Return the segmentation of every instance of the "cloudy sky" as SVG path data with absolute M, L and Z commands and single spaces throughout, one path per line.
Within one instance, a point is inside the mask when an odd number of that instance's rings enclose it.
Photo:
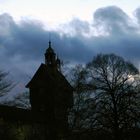
M 115 53 L 118 55 L 122 56 L 126 59 L 132 61 L 140 69 L 140 0 L 0 0 L 0 65 L 2 70 L 9 71 L 13 80 L 17 83 L 17 89 L 19 88 L 23 90 L 25 85 L 33 74 L 44 60 L 44 52 L 48 46 L 49 34 L 51 34 L 51 38 L 53 46 L 60 58 L 65 62 L 69 61 L 72 63 L 85 63 L 91 60 L 93 56 L 99 53 Z

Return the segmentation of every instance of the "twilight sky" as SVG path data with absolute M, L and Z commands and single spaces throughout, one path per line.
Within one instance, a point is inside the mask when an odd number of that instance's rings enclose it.
M 118 55 L 122 56 L 126 59 L 132 61 L 140 69 L 140 0 L 22 0 L 0 0 L 0 65 L 2 70 L 9 71 L 12 79 L 18 84 L 14 93 L 19 92 L 19 89 L 24 90 L 24 86 L 30 79 L 41 63 L 44 62 L 44 52 L 48 46 L 49 34 L 51 34 L 51 38 L 53 46 L 60 58 L 62 58 L 64 62 L 69 61 L 72 63 L 85 63 L 91 60 L 93 56 L 99 53 L 115 53 Z

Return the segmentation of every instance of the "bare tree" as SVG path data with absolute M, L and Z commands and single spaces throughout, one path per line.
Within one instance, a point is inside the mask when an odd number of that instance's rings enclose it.
M 4 101 L 3 103 L 4 105 L 13 106 L 26 109 L 30 109 L 31 107 L 29 99 L 29 92 L 25 91 L 25 92 L 20 93 L 15 96 L 14 99 L 15 100 Z
M 14 85 L 8 78 L 8 73 L 6 72 L 4 72 L 0 70 L 0 97 L 4 95 L 10 91 L 14 86 Z
M 138 121 L 138 113 L 139 107 L 137 103 L 138 99 L 139 92 L 138 88 L 139 86 L 138 82 L 139 78 L 136 79 L 136 75 L 140 74 L 139 73 L 137 68 L 131 63 L 126 61 L 121 57 L 120 57 L 113 54 L 106 55 L 100 54 L 93 58 L 93 60 L 89 63 L 87 64 L 86 69 L 87 67 L 88 77 L 88 81 L 90 85 L 95 85 L 96 87 L 96 92 L 94 88 L 94 97 L 96 101 L 96 115 L 101 128 L 103 128 L 112 131 L 113 129 L 114 138 L 117 139 L 119 138 L 121 132 L 126 131 L 126 130 L 134 127 L 136 122 Z
M 70 125 L 72 129 L 80 130 L 85 129 L 87 130 L 88 129 L 95 124 L 95 118 L 94 114 L 95 108 L 94 100 L 95 99 L 91 98 L 91 92 L 89 92 L 89 85 L 87 84 L 86 77 L 86 73 L 87 73 L 85 69 L 82 65 L 76 65 L 70 72 L 70 82 L 72 85 L 74 89 L 74 105 L 72 109 L 70 110 L 69 119 Z

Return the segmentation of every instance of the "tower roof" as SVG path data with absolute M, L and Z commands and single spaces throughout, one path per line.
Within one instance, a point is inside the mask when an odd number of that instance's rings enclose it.
M 72 90 L 74 89 L 72 87 L 66 79 L 62 74 L 62 73 L 58 71 L 59 70 L 54 71 L 50 68 L 45 65 L 46 64 L 41 64 L 39 68 L 31 80 L 26 86 L 28 88 L 32 86 L 37 86 L 46 87 L 47 85 L 50 86 L 52 85 L 53 87 L 57 86 L 58 87 L 63 87 L 68 88 Z
M 55 54 L 54 50 L 52 48 L 51 41 L 49 41 L 49 46 L 46 50 L 46 54 L 51 53 L 51 54 Z

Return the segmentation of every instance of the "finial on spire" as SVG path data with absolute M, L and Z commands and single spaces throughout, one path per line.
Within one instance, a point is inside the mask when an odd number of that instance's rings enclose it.
M 49 31 L 49 46 L 51 49 L 51 33 Z
M 51 48 L 51 41 L 49 39 L 49 48 Z

